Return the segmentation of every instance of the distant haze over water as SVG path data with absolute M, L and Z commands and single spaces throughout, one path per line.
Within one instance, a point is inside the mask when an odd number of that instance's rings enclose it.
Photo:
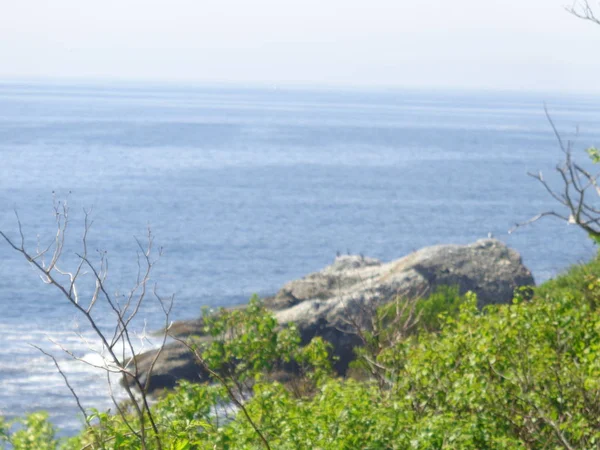
M 584 148 L 600 144 L 600 98 L 519 93 L 299 90 L 120 85 L 0 83 L 0 229 L 18 237 L 13 207 L 18 209 L 30 247 L 35 248 L 38 233 L 42 242 L 49 242 L 53 233 L 52 195 L 69 198 L 73 220 L 67 257 L 72 264 L 81 228 L 82 209 L 93 207 L 92 249 L 107 250 L 110 260 L 109 286 L 113 291 L 130 287 L 135 273 L 136 236 L 143 237 L 149 224 L 164 253 L 154 278 L 163 294 L 176 294 L 175 320 L 198 316 L 201 305 L 218 306 L 245 302 L 252 293 L 271 294 L 284 283 L 331 264 L 337 252 L 360 253 L 385 260 L 395 259 L 424 246 L 445 243 L 469 243 L 492 234 L 520 252 L 539 283 L 594 254 L 594 247 L 582 232 L 561 222 L 546 220 L 508 236 L 507 229 L 541 211 L 557 208 L 548 195 L 526 172 L 542 170 L 554 183 L 553 168 L 562 156 L 544 113 L 544 101 L 565 138 L 575 138 L 575 156 L 585 159 Z M 44 337 L 50 335 L 85 358 L 92 358 L 90 349 L 72 332 L 77 320 L 72 308 L 4 243 L 0 245 L 0 413 L 9 417 L 40 409 L 49 410 L 55 422 L 73 434 L 79 425 L 75 403 L 49 360 L 27 344 L 41 345 L 64 358 Z M 110 408 L 103 375 L 84 365 L 64 363 L 86 407 Z M 158 305 L 150 303 L 142 315 L 149 330 L 162 326 Z M 103 326 L 111 325 L 107 311 L 98 310 Z

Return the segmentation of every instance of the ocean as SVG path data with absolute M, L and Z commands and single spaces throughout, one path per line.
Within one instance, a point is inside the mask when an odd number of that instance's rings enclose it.
M 541 170 L 555 186 L 561 186 L 553 171 L 562 156 L 543 109 L 545 104 L 564 138 L 573 140 L 574 156 L 585 160 L 584 148 L 600 144 L 600 97 L 519 92 L 479 92 L 346 89 L 290 89 L 126 83 L 0 83 L 0 230 L 18 240 L 17 209 L 29 249 L 51 242 L 55 228 L 52 199 L 69 201 L 70 217 L 64 267 L 73 267 L 80 244 L 84 208 L 91 209 L 90 253 L 106 252 L 109 262 L 108 288 L 123 293 L 135 283 L 137 242 L 151 227 L 156 247 L 164 248 L 152 279 L 161 295 L 175 294 L 174 320 L 197 317 L 203 305 L 214 307 L 243 303 L 253 294 L 273 294 L 282 284 L 330 264 L 338 253 L 355 253 L 391 261 L 424 246 L 445 243 L 469 243 L 492 234 L 520 252 L 538 283 L 595 254 L 594 244 L 577 228 L 549 218 L 509 235 L 509 228 L 539 212 L 557 208 L 553 200 L 527 173 Z M 64 435 L 75 434 L 82 424 L 75 402 L 51 360 L 30 344 L 39 346 L 55 355 L 86 407 L 111 408 L 104 373 L 72 359 L 52 342 L 57 341 L 86 361 L 94 362 L 98 342 L 74 309 L 52 286 L 46 286 L 22 256 L 0 241 L 0 415 L 10 418 L 45 409 Z M 163 318 L 158 305 L 151 297 L 135 325 L 138 334 L 160 328 Z M 113 321 L 106 307 L 99 306 L 97 319 L 107 330 Z

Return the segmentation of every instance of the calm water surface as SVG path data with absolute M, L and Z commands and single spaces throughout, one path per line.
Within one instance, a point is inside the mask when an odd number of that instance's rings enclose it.
M 468 243 L 492 233 L 519 251 L 539 282 L 549 278 L 571 264 L 586 260 L 593 254 L 593 247 L 578 230 L 550 220 L 508 236 L 509 227 L 555 205 L 526 172 L 542 170 L 550 176 L 561 155 L 543 111 L 545 101 L 562 133 L 574 140 L 577 156 L 589 145 L 600 145 L 600 98 L 514 93 L 288 90 L 207 88 L 125 85 L 36 85 L 0 83 L 0 229 L 18 237 L 13 207 L 18 209 L 30 249 L 51 239 L 53 227 L 52 198 L 69 196 L 72 218 L 66 265 L 74 263 L 84 208 L 94 208 L 90 248 L 107 251 L 110 262 L 109 286 L 114 292 L 131 287 L 135 273 L 136 237 L 143 237 L 149 224 L 164 253 L 154 277 L 162 294 L 176 293 L 175 319 L 197 316 L 202 305 L 220 306 L 244 302 L 252 293 L 269 294 L 286 282 L 331 263 L 337 251 L 359 253 L 390 261 L 423 246 L 441 243 Z M 10 417 L 45 408 L 65 433 L 74 433 L 80 425 L 75 404 L 50 360 L 29 345 L 40 345 L 58 356 L 87 407 L 110 408 L 103 374 L 85 365 L 66 360 L 48 338 L 55 339 L 89 361 L 94 361 L 92 349 L 73 332 L 78 323 L 93 348 L 95 341 L 67 303 L 7 246 L 0 242 L 0 413 Z M 151 302 L 142 313 L 148 329 L 160 327 L 159 306 Z M 98 309 L 98 320 L 105 326 L 111 325 L 107 310 Z

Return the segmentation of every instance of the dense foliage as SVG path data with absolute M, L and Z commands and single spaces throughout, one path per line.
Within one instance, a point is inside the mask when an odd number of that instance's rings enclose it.
M 207 319 L 205 332 L 214 339 L 190 343 L 202 363 L 214 372 L 214 385 L 200 385 L 183 382 L 154 405 L 162 448 L 176 450 L 225 448 L 238 449 L 409 449 L 600 449 L 600 260 L 595 260 L 537 288 L 531 301 L 518 294 L 512 305 L 492 306 L 478 312 L 474 295 L 460 296 L 450 288 L 415 307 L 424 322 L 401 336 L 388 329 L 384 339 L 371 335 L 379 346 L 362 350 L 359 357 L 378 373 L 358 379 L 337 377 L 332 371 L 326 343 L 318 339 L 301 349 L 295 328 L 281 329 L 256 298 L 246 310 L 216 312 Z M 0 422 L 0 439 L 19 450 L 69 448 L 137 449 L 141 446 L 129 427 L 135 426 L 135 418 L 96 413 L 93 418 L 94 425 L 70 440 L 58 441 L 45 415 L 37 413 L 15 423 Z M 293 367 L 296 375 L 284 381 L 274 381 L 273 375 L 287 366 Z M 147 448 L 155 448 L 158 441 L 149 440 Z

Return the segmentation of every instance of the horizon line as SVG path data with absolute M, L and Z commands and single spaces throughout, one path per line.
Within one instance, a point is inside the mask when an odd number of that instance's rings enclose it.
M 161 78 L 145 78 L 102 76 L 10 76 L 0 75 L 0 85 L 18 84 L 47 86 L 58 85 L 82 85 L 94 86 L 103 85 L 129 87 L 133 84 L 148 87 L 246 89 L 294 91 L 383 92 L 420 92 L 429 91 L 451 93 L 520 93 L 558 95 L 560 96 L 569 95 L 581 96 L 588 95 L 600 97 L 600 90 L 559 89 L 527 87 L 495 87 L 491 86 L 425 85 L 366 83 L 352 83 L 342 82 L 338 83 L 306 81 L 291 81 L 287 80 L 279 82 L 267 81 L 202 80 Z

